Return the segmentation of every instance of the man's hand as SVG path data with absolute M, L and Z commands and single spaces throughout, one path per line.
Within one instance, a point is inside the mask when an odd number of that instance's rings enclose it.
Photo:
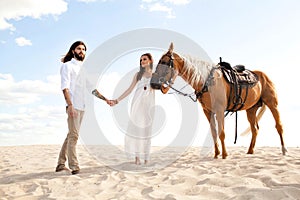
M 96 89 L 95 88 L 92 92 L 93 95 L 102 100 L 107 101 L 107 99 Z
M 73 106 L 74 105 L 69 105 L 67 108 L 67 112 L 70 117 L 77 117 L 77 113 Z

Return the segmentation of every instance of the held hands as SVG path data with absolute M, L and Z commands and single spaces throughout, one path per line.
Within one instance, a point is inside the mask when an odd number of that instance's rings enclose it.
M 102 100 L 106 101 L 107 104 L 111 106 L 113 106 L 117 104 L 118 104 L 118 100 L 117 99 L 113 100 L 109 100 L 104 97 L 97 89 L 94 89 L 92 92 L 93 95 Z
M 118 100 L 117 99 L 115 100 L 108 100 L 106 101 L 108 105 L 113 106 L 117 104 L 118 104 Z

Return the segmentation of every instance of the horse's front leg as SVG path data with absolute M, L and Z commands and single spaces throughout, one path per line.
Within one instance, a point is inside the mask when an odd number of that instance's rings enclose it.
M 214 144 L 215 154 L 214 158 L 217 159 L 219 154 L 220 154 L 220 151 L 218 145 L 218 138 L 216 126 L 216 121 L 214 115 L 215 114 L 208 110 L 206 110 L 204 109 L 205 116 L 206 116 L 209 122 L 210 126 L 211 133 L 213 138 Z
M 224 112 L 218 112 L 216 115 L 216 119 L 218 126 L 218 132 L 222 147 L 222 157 L 224 160 L 227 156 L 228 155 L 226 150 L 225 141 L 224 123 Z

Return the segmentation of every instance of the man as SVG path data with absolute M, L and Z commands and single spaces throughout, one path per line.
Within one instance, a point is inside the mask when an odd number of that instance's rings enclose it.
M 76 85 L 76 83 L 78 76 L 80 70 L 84 59 L 86 54 L 86 45 L 81 41 L 77 41 L 72 44 L 68 52 L 61 60 L 63 63 L 60 70 L 61 78 L 61 87 L 66 103 L 66 111 L 68 115 L 68 133 L 60 152 L 56 169 L 55 171 L 58 172 L 69 169 L 65 165 L 66 160 L 68 160 L 68 165 L 73 175 L 74 174 L 78 174 L 80 170 L 76 150 L 76 145 L 78 140 L 80 127 L 84 113 L 84 95 L 79 85 L 78 89 L 78 81 Z

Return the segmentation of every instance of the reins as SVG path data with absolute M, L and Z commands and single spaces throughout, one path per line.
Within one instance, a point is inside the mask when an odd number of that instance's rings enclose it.
M 181 90 L 186 87 L 187 86 L 185 86 L 179 90 L 173 87 L 171 84 L 167 83 L 164 83 L 168 85 L 167 86 L 174 90 L 177 94 L 179 94 L 183 96 L 189 97 L 193 102 L 197 102 L 198 98 L 197 97 L 195 93 L 190 93 L 192 94 L 185 93 L 181 91 L 180 90 Z M 174 94 L 172 93 L 167 93 L 170 94 Z M 196 97 L 192 97 L 195 96 L 196 96 Z

